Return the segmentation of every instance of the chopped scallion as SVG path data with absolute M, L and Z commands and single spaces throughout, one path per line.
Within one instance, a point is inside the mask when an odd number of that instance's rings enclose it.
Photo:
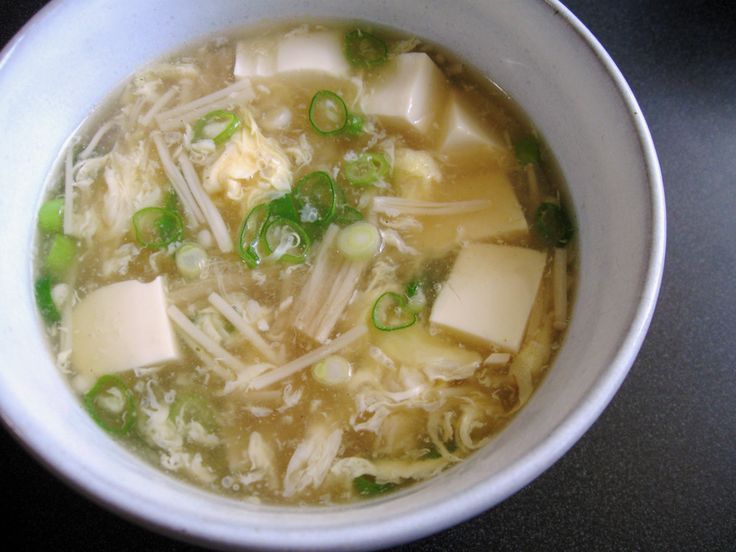
M 358 186 L 363 186 L 373 184 L 382 179 L 389 172 L 389 162 L 385 154 L 372 152 L 362 153 L 357 159 L 345 162 L 344 171 L 345 176 L 351 184 Z
M 182 239 L 183 235 L 183 220 L 178 212 L 170 209 L 157 207 L 148 207 L 138 211 L 133 215 L 132 220 L 136 242 L 143 247 L 155 249 L 165 247 Z
M 62 198 L 55 198 L 44 203 L 39 211 L 38 225 L 43 232 L 50 233 L 63 233 L 64 199 Z
M 393 292 L 389 291 L 384 293 L 378 298 L 373 307 L 371 314 L 371 318 L 374 326 L 378 329 L 384 331 L 393 331 L 406 328 L 411 326 L 417 321 L 417 314 L 408 309 L 408 302 L 406 296 Z
M 167 193 L 164 208 L 174 211 L 179 211 L 179 200 L 175 190 L 171 190 Z
M 95 422 L 107 432 L 118 435 L 125 435 L 135 423 L 137 414 L 137 407 L 135 399 L 130 389 L 120 378 L 112 375 L 103 375 L 97 381 L 91 390 L 84 395 L 83 402 L 88 412 Z
M 360 134 L 363 130 L 364 124 L 364 120 L 362 116 L 358 114 L 354 113 L 350 113 L 345 127 L 345 134 L 352 136 L 356 136 Z
M 571 222 L 564 210 L 557 204 L 548 202 L 544 202 L 538 208 L 535 215 L 534 227 L 541 237 L 550 245 L 556 247 L 563 247 L 567 245 L 573 236 L 574 230 Z
M 322 384 L 330 386 L 343 384 L 349 381 L 352 374 L 352 367 L 349 361 L 343 357 L 338 355 L 331 355 L 320 362 L 312 366 L 312 374 L 315 379 Z
M 268 204 L 269 208 L 269 216 L 276 216 L 299 222 L 300 220 L 299 213 L 292 194 L 288 193 L 273 200 Z
M 220 145 L 230 139 L 241 125 L 241 121 L 235 113 L 222 110 L 216 110 L 206 114 L 196 122 L 193 128 L 194 140 L 211 139 L 216 145 Z
M 191 242 L 180 247 L 175 254 L 175 262 L 178 270 L 184 277 L 192 279 L 198 277 L 205 266 L 208 258 L 206 251 L 200 246 Z
M 353 480 L 353 484 L 356 491 L 359 495 L 367 497 L 375 496 L 389 492 L 397 488 L 397 485 L 393 483 L 386 483 L 380 484 L 376 482 L 374 478 L 366 475 L 362 475 Z
M 436 459 L 441 458 L 441 454 L 436 447 L 437 446 L 431 445 L 427 453 L 426 453 L 420 458 L 423 460 Z
M 351 260 L 356 261 L 367 260 L 373 257 L 379 251 L 381 244 L 381 237 L 379 231 L 374 225 L 364 221 L 358 221 L 340 230 L 337 236 L 336 241 L 338 250 L 342 255 Z
M 330 175 L 322 171 L 317 171 L 309 174 L 299 180 L 294 191 L 294 196 L 299 212 L 299 220 L 314 238 L 320 234 L 320 228 L 326 227 L 335 218 L 338 197 L 335 184 Z
M 298 264 L 305 261 L 311 245 L 311 240 L 303 227 L 295 221 L 281 217 L 269 217 L 261 230 L 260 239 L 267 254 L 282 262 L 293 264 Z
M 341 226 L 349 225 L 364 219 L 363 215 L 356 209 L 348 205 L 341 204 L 337 210 L 334 222 Z
M 342 98 L 332 91 L 326 90 L 321 90 L 314 95 L 311 101 L 309 109 L 309 120 L 312 127 L 318 134 L 325 136 L 334 136 L 343 132 L 348 124 L 349 114 L 348 110 Z
M 522 166 L 529 164 L 539 164 L 541 158 L 540 153 L 539 143 L 533 136 L 528 136 L 518 140 L 513 143 L 514 149 L 517 159 Z
M 44 320 L 47 324 L 52 324 L 59 321 L 61 317 L 52 297 L 52 281 L 50 277 L 46 276 L 38 279 L 35 284 L 35 295 L 38 307 Z
M 427 305 L 427 298 L 424 289 L 424 283 L 420 280 L 414 280 L 408 284 L 406 288 L 406 295 L 408 299 L 407 304 L 407 308 L 414 313 L 420 313 Z
M 215 431 L 217 427 L 217 423 L 213 409 L 209 401 L 204 396 L 194 393 L 185 393 L 177 396 L 172 405 L 169 412 L 169 419 L 177 425 L 185 425 L 194 422 L 199 423 L 206 431 L 211 432 Z
M 255 268 L 261 261 L 261 257 L 258 250 L 261 233 L 264 224 L 269 216 L 269 208 L 268 204 L 260 204 L 253 208 L 245 218 L 240 229 L 238 243 L 237 242 L 239 257 L 251 268 Z
M 55 234 L 52 240 L 45 260 L 45 266 L 49 273 L 57 280 L 63 280 L 76 257 L 77 251 L 77 244 L 76 240 L 68 236 L 61 234 Z
M 386 43 L 380 38 L 375 35 L 360 29 L 356 29 L 345 34 L 345 53 L 346 57 L 351 64 L 357 67 L 366 68 L 374 67 L 383 63 L 388 59 L 388 49 Z

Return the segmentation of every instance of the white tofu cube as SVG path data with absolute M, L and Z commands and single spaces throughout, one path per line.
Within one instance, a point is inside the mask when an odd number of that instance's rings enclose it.
M 546 253 L 519 247 L 475 243 L 464 247 L 459 254 L 448 279 L 436 300 L 430 316 L 431 323 L 463 339 L 488 346 L 493 346 L 509 352 L 518 352 L 523 339 L 530 312 L 535 301 L 546 264 Z
M 342 49 L 342 37 L 338 32 L 325 31 L 321 32 L 300 33 L 289 36 L 278 42 L 265 40 L 240 41 L 237 45 L 234 71 L 235 77 L 266 77 L 295 72 L 308 71 L 327 74 L 339 78 L 348 78 L 350 69 Z
M 254 40 L 239 41 L 236 46 L 236 55 L 233 73 L 237 78 L 252 77 L 268 77 L 273 75 L 276 70 L 275 53 L 275 41 L 272 39 L 252 39 Z
M 369 86 L 362 103 L 363 113 L 378 116 L 385 124 L 404 129 L 412 129 L 422 134 L 427 132 L 435 121 L 437 114 L 441 113 L 443 104 L 448 94 L 448 84 L 443 74 L 426 53 L 406 53 L 398 55 L 391 65 L 382 70 L 376 82 Z
M 510 181 L 502 170 L 487 170 L 455 180 L 445 180 L 440 184 L 434 185 L 432 195 L 421 199 L 446 202 L 483 199 L 490 200 L 489 207 L 474 212 L 440 217 L 436 216 L 416 217 L 423 224 L 423 231 L 408 239 L 411 245 L 431 255 L 441 255 L 463 242 L 496 239 L 517 239 L 525 236 L 529 232 L 525 216 Z
M 108 373 L 118 372 L 177 360 L 180 354 L 170 321 L 167 315 L 167 302 L 161 276 L 148 284 L 132 280 L 107 285 L 90 293 L 75 307 L 72 316 L 72 364 L 78 373 L 95 377 Z
M 501 137 L 493 133 L 491 129 L 484 127 L 469 107 L 461 102 L 455 93 L 453 94 L 446 111 L 443 130 L 439 143 L 439 150 L 444 153 L 452 154 L 473 155 L 480 151 L 504 153 L 507 149 Z
M 350 68 L 343 52 L 343 39 L 341 34 L 336 32 L 313 32 L 315 33 L 293 35 L 284 39 L 280 42 L 276 59 L 277 72 L 282 73 L 297 71 L 310 71 L 326 73 L 336 77 L 347 77 Z

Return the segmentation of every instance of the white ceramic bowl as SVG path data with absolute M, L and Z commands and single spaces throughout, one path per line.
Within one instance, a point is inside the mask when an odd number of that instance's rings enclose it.
M 523 487 L 559 458 L 591 425 L 619 387 L 641 345 L 654 308 L 663 266 L 665 233 L 663 189 L 655 151 L 640 109 L 619 71 L 594 37 L 560 4 L 551 0 L 455 0 L 449 1 L 318 0 L 126 0 L 54 0 L 4 49 L 0 63 L 0 158 L 4 185 L 0 199 L 0 234 L 5 237 L 0 283 L 3 294 L 0 322 L 0 414 L 7 425 L 55 474 L 111 509 L 168 534 L 214 546 L 307 549 L 357 549 L 387 546 L 438 531 L 487 509 Z M 341 507 L 297 509 L 253 506 L 202 492 L 151 468 L 110 440 L 85 414 L 51 361 L 33 298 L 31 262 L 35 214 L 40 203 L 43 182 L 68 137 L 96 104 L 140 66 L 203 35 L 267 18 L 301 16 L 369 19 L 408 31 L 449 47 L 495 80 L 522 105 L 554 150 L 570 189 L 579 228 L 581 267 L 580 281 L 569 334 L 551 372 L 527 406 L 498 438 L 471 458 L 434 479 L 382 499 Z

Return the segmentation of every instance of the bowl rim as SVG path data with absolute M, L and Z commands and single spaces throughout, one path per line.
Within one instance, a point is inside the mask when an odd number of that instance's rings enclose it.
M 617 353 L 607 369 L 593 383 L 583 398 L 573 406 L 564 421 L 533 447 L 513 469 L 519 476 L 495 495 L 499 498 L 490 507 L 501 502 L 530 483 L 560 459 L 593 424 L 610 402 L 624 380 L 640 349 L 652 319 L 664 271 L 666 239 L 666 211 L 662 174 L 655 147 L 643 113 L 628 83 L 611 57 L 592 33 L 560 0 L 541 0 L 555 15 L 559 16 L 593 54 L 620 96 L 628 112 L 639 142 L 646 174 L 651 208 L 649 213 L 651 233 L 647 254 L 648 262 L 641 289 L 641 295 L 629 328 L 620 342 Z M 37 461 L 67 485 L 95 503 L 136 524 L 178 540 L 229 549 L 245 546 L 245 542 L 226 539 L 204 531 L 188 530 L 184 532 L 162 515 L 157 518 L 136 511 L 119 496 L 104 496 L 81 474 L 65 468 L 46 448 L 40 435 L 24 433 L 13 419 L 20 413 L 0 403 L 0 420 L 8 432 Z M 489 507 L 487 494 L 481 490 L 472 494 L 467 492 L 452 499 L 460 508 L 446 508 L 441 520 L 425 515 L 433 506 L 426 506 L 411 513 L 411 524 L 386 524 L 370 539 L 349 543 L 351 549 L 359 549 L 391 546 L 433 534 L 477 515 Z M 9 61 L 19 43 L 27 36 L 32 34 L 58 9 L 67 4 L 69 0 L 51 0 L 32 17 L 11 39 L 0 52 L 0 72 Z M 323 550 L 344 548 L 348 542 L 325 539 Z M 263 541 L 246 544 L 261 549 L 271 549 L 275 544 Z

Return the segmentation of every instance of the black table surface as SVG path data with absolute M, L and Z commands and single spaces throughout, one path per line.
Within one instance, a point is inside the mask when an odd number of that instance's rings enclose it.
M 736 308 L 736 44 L 736 2 L 697 0 L 568 0 L 567 5 L 603 44 L 628 80 L 648 120 L 661 161 L 668 209 L 667 263 L 660 297 L 648 337 L 622 388 L 594 426 L 559 462 L 528 486 L 498 506 L 458 526 L 401 548 L 408 551 L 490 550 L 736 550 Z M 0 427 L 0 473 L 4 534 L 29 549 L 190 551 L 201 549 L 163 537 L 123 520 L 91 503 L 47 473 Z M 0 44 L 4 44 L 44 4 L 44 0 L 3 0 L 0 15 Z

